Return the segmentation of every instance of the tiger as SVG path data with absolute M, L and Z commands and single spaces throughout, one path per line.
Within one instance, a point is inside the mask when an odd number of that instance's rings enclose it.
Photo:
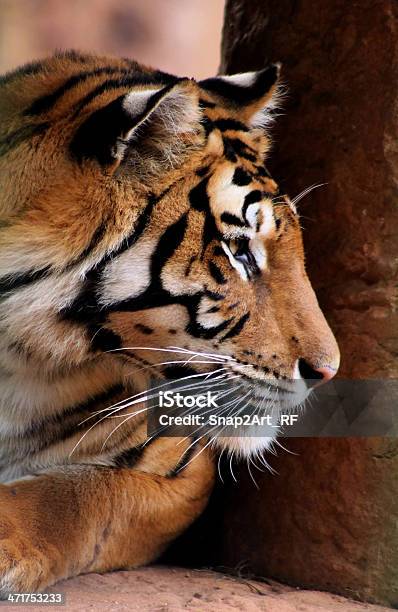
M 163 387 L 176 379 L 200 389 L 210 389 L 233 378 L 257 399 L 272 393 L 278 408 L 303 403 L 314 387 L 331 379 L 339 367 L 339 350 L 333 334 L 322 313 L 306 272 L 299 216 L 293 199 L 281 192 L 266 166 L 271 143 L 269 124 L 274 118 L 281 93 L 280 64 L 271 64 L 260 70 L 199 80 L 170 74 L 124 59 L 65 50 L 7 73 L 0 80 L 0 382 L 0 593 L 42 591 L 58 581 L 82 574 L 132 568 L 154 561 L 204 510 L 216 479 L 217 457 L 224 451 L 246 457 L 269 450 L 273 436 L 251 435 L 181 436 L 149 435 L 147 402 L 153 378 Z

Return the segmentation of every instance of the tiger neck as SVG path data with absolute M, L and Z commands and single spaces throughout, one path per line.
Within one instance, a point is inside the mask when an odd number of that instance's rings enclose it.
M 118 389 L 119 393 L 126 387 L 126 395 L 134 387 L 133 380 L 127 383 L 123 364 L 116 359 L 103 356 L 97 359 L 85 362 L 64 371 L 42 373 L 37 367 L 29 367 L 29 360 L 23 368 L 20 364 L 13 366 L 12 359 L 8 367 L 3 363 L 0 367 L 0 435 L 5 436 L 23 432 L 34 422 L 58 415 L 65 411 L 71 411 L 76 407 L 92 400 L 94 407 L 96 397 L 102 397 L 114 389 Z

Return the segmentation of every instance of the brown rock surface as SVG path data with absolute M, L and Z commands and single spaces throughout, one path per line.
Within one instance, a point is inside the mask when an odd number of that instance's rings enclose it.
M 212 571 L 188 570 L 177 568 L 149 567 L 127 572 L 117 572 L 102 575 L 90 574 L 59 583 L 52 591 L 65 593 L 66 603 L 65 609 L 69 612 L 101 611 L 180 612 L 188 610 L 223 612 L 238 610 L 250 612 L 264 611 L 269 612 L 386 612 L 387 608 L 362 604 L 329 594 L 312 591 L 302 591 L 283 586 L 276 583 L 268 584 L 261 582 L 230 577 Z M 44 611 L 49 607 L 35 606 L 24 606 L 24 610 Z M 2 609 L 16 609 L 5 604 Z
M 289 90 L 284 113 L 276 128 L 272 170 L 284 189 L 294 195 L 313 183 L 327 183 L 300 202 L 309 271 L 324 310 L 339 341 L 342 355 L 341 376 L 347 378 L 379 378 L 398 377 L 397 263 L 398 259 L 398 64 L 398 3 L 394 0 L 369 0 L 364 2 L 340 0 L 292 2 L 288 0 L 228 0 L 224 32 L 222 72 L 230 73 L 263 67 L 268 61 L 280 60 Z M 299 456 L 282 453 L 270 463 L 280 474 L 258 477 L 261 490 L 257 494 L 244 469 L 239 484 L 226 495 L 222 552 L 222 562 L 231 567 L 245 558 L 256 574 L 267 575 L 301 586 L 317 587 L 364 599 L 398 605 L 398 444 L 396 439 L 308 439 L 286 440 L 285 445 Z

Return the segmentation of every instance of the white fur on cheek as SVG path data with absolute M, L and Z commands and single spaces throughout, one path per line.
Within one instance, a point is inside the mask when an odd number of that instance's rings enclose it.
M 267 268 L 267 254 L 263 239 L 261 238 L 255 238 L 249 242 L 249 247 L 256 261 L 258 268 L 263 271 Z
M 105 270 L 101 290 L 100 301 L 103 306 L 109 305 L 115 302 L 134 297 L 138 295 L 146 289 L 150 282 L 150 270 L 151 256 L 157 245 L 156 239 L 151 239 L 147 238 L 138 241 L 133 249 L 129 249 L 119 256 L 113 261 L 109 263 Z
M 273 213 L 272 205 L 269 201 L 262 204 L 261 210 L 262 220 L 259 229 L 258 234 L 263 237 L 267 237 L 275 227 L 275 223 Z
M 249 245 L 251 251 L 256 261 L 258 268 L 263 271 L 267 268 L 268 261 L 267 260 L 267 253 L 264 239 L 268 237 L 275 228 L 275 223 L 273 214 L 272 205 L 270 202 L 264 202 L 261 207 L 262 221 L 258 232 L 252 240 L 250 240 Z
M 253 227 L 255 227 L 257 223 L 257 216 L 260 208 L 260 204 L 258 202 L 249 205 L 246 211 L 246 218 L 249 224 Z

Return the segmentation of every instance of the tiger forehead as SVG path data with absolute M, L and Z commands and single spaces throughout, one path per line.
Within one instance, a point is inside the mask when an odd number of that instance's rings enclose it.
M 269 147 L 269 140 L 263 129 L 249 128 L 239 117 L 239 113 L 231 113 L 230 109 L 226 109 L 209 102 L 204 102 L 201 98 L 200 103 L 202 110 L 201 123 L 204 129 L 206 137 L 205 152 L 209 157 L 222 158 L 245 169 L 252 179 L 256 178 L 267 183 L 270 191 L 275 191 L 277 187 L 264 163 Z M 210 108 L 206 108 L 209 103 Z
M 204 162 L 196 171 L 199 180 L 190 192 L 190 204 L 194 209 L 203 210 L 207 207 L 213 216 L 220 235 L 226 240 L 252 239 L 257 235 L 267 238 L 285 233 L 294 221 L 295 213 L 287 196 L 279 194 L 278 186 L 265 167 L 260 151 L 256 147 L 259 139 L 254 136 L 234 119 L 224 114 L 213 120 L 206 126 L 208 134 L 208 153 L 212 157 L 210 163 L 205 154 Z M 207 206 L 203 205 L 207 200 Z
M 214 105 L 210 108 L 203 108 L 203 99 L 200 103 L 202 110 L 201 122 L 203 126 L 207 137 L 217 135 L 220 142 L 221 139 L 224 155 L 231 161 L 235 161 L 239 158 L 243 159 L 256 165 L 263 165 L 263 161 L 269 148 L 269 140 L 263 129 L 250 128 L 241 120 L 238 112 L 234 113 L 229 109 Z

